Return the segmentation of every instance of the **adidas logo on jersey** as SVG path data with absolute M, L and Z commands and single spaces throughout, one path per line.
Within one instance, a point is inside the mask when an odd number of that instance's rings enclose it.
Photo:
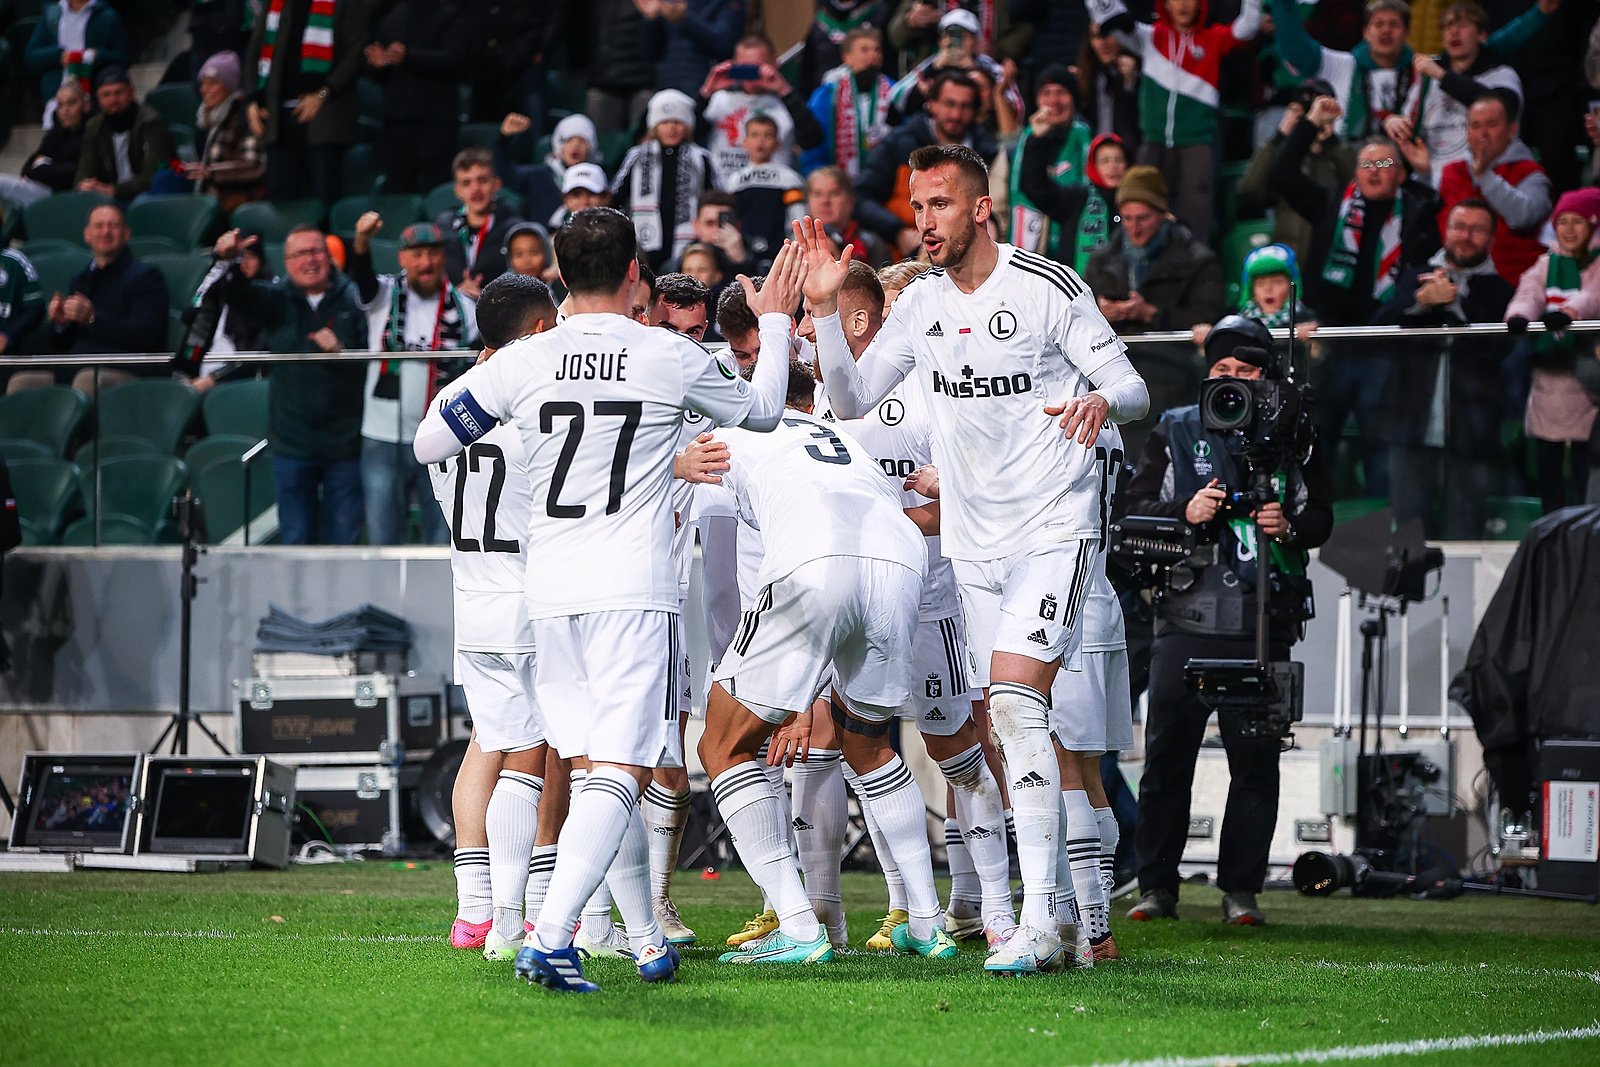
M 968 839 L 987 839 L 995 836 L 995 832 L 981 826 L 975 826 L 963 835 Z
M 1049 644 L 1048 639 L 1043 628 L 1041 628 L 1028 635 L 1027 640 L 1045 646 Z
M 1044 787 L 1049 784 L 1043 777 L 1036 772 L 1030 772 L 1011 784 L 1012 789 L 1020 789 Z
M 792 828 L 797 832 L 815 830 L 814 826 L 808 823 L 801 816 L 797 816 L 793 818 Z
M 925 333 L 925 336 L 942 338 L 944 335 L 940 324 L 937 320 Z
M 942 722 L 947 721 L 947 717 L 937 708 L 932 708 L 925 717 L 926 720 L 932 722 Z

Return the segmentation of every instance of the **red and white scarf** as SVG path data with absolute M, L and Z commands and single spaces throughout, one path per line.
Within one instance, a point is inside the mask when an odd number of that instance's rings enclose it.
M 835 159 L 837 165 L 853 178 L 858 177 L 862 160 L 889 132 L 888 120 L 891 83 L 883 75 L 877 75 L 874 96 L 865 102 L 867 109 L 864 124 L 860 110 L 863 102 L 858 95 L 854 76 L 849 67 L 842 65 L 824 77 L 835 85 L 834 120 Z
M 302 36 L 299 59 L 301 72 L 308 74 L 325 74 L 332 69 L 334 49 L 334 13 L 336 0 L 311 0 Z M 276 52 L 277 37 L 282 25 L 282 14 L 286 0 L 272 0 L 267 12 L 265 35 L 258 63 L 258 88 L 266 88 Z

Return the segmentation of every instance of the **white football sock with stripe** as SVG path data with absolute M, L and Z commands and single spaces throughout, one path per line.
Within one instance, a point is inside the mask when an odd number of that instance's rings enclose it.
M 612 894 L 607 884 L 602 878 L 582 908 L 580 923 L 587 932 L 585 936 L 596 939 L 605 938 L 612 922 Z M 571 795 L 576 796 L 583 788 L 589 772 L 575 767 L 571 772 Z
M 1111 894 L 1115 888 L 1114 861 L 1120 838 L 1120 830 L 1112 808 L 1093 808 L 1097 821 L 1101 845 L 1101 878 L 1109 910 Z
M 947 863 L 951 877 L 951 886 L 947 914 L 957 918 L 967 918 L 981 913 L 981 884 L 970 853 L 963 838 L 958 820 L 954 818 L 945 818 L 944 828 Z
M 990 710 L 995 732 L 1002 748 L 1009 779 L 1009 791 L 1016 828 L 1018 860 L 1024 891 L 1021 921 L 1039 931 L 1054 931 L 1057 918 L 1052 908 L 1059 848 L 1060 798 L 1059 770 L 1048 726 L 1048 702 L 1044 695 L 1027 686 L 1010 682 L 995 682 L 990 688 Z
M 454 849 L 454 867 L 458 896 L 457 918 L 469 923 L 488 922 L 493 916 L 490 862 L 490 851 L 486 846 Z
M 543 778 L 527 773 L 501 769 L 486 810 L 485 825 L 489 841 L 490 875 L 496 929 L 504 939 L 515 942 L 523 936 L 523 907 L 530 862 L 537 831 L 537 810 L 543 787 Z
M 829 930 L 830 936 L 842 939 L 845 922 L 840 881 L 840 860 L 847 827 L 845 783 L 840 768 L 842 762 L 840 750 L 810 749 L 807 760 L 793 765 L 793 828 L 799 847 L 799 860 L 806 891 L 818 918 Z
M 968 750 L 938 764 L 954 794 L 956 820 L 981 888 L 982 913 L 985 921 L 1013 918 L 1009 876 L 1009 860 L 1004 831 L 1004 813 L 998 784 L 984 759 L 981 745 L 974 744 Z
M 621 840 L 616 856 L 606 873 L 605 882 L 617 904 L 631 948 L 636 958 L 647 947 L 661 945 L 665 940 L 651 903 L 649 834 L 640 811 L 637 806 Z
M 669 895 L 671 879 L 678 860 L 683 831 L 688 819 L 690 803 L 690 790 L 670 790 L 652 781 L 645 789 L 641 802 L 641 809 L 648 832 L 650 868 L 650 887 L 653 898 L 665 898 Z
M 1101 886 L 1099 825 L 1085 790 L 1063 791 L 1068 833 L 1063 839 L 1068 854 L 1071 878 L 1079 904 L 1081 918 L 1091 939 L 1097 939 L 1109 932 L 1108 908 Z
M 804 944 L 816 940 L 822 932 L 800 878 L 790 846 L 789 826 L 785 825 L 783 809 L 762 766 L 746 761 L 735 765 L 713 779 L 712 790 L 717 809 L 728 826 L 741 861 L 754 880 L 761 886 L 778 918 L 781 933 Z
M 552 844 L 533 848 L 528 868 L 528 878 L 525 891 L 524 912 L 525 922 L 536 923 L 555 867 L 558 845 Z
M 1082 922 L 1074 883 L 1069 851 L 1063 847 L 1058 849 L 1054 893 L 1054 907 L 1058 927 L 1070 924 L 1075 928 Z M 1069 828 L 1065 795 L 1057 791 L 1057 839 L 1065 842 Z M 1067 940 L 1063 931 L 1063 941 Z M 1073 937 L 1077 934 L 1074 928 Z
M 888 911 L 907 911 L 907 899 L 903 880 L 889 844 L 866 801 L 859 779 L 848 765 L 841 760 L 841 773 L 855 794 L 886 884 L 889 900 Z
M 536 938 L 546 951 L 570 947 L 581 907 L 603 881 L 632 822 L 637 816 L 638 783 L 632 775 L 616 767 L 598 766 L 584 778 L 582 789 L 573 788 L 568 815 L 560 835 L 556 864 L 536 928 Z
M 871 809 L 898 867 L 904 883 L 911 936 L 920 941 L 930 940 L 940 915 L 940 907 L 934 882 L 926 824 L 926 811 L 922 793 L 909 770 L 897 754 L 882 766 L 858 776 L 863 804 Z
M 781 804 L 791 851 L 798 865 L 798 845 L 793 828 L 793 819 L 794 815 L 792 798 L 785 779 L 785 769 L 781 763 L 775 766 L 767 764 L 769 742 L 764 742 L 757 754 L 757 762 L 767 777 L 774 794 Z

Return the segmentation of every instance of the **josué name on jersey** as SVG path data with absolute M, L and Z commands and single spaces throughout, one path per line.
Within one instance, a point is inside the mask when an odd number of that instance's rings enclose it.
M 625 350 L 617 353 L 569 353 L 564 355 L 556 365 L 555 381 L 566 381 L 593 380 L 626 382 L 626 361 L 629 355 Z

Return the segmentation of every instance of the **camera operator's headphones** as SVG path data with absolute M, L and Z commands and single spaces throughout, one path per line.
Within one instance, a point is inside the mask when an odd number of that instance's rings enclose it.
M 1205 339 L 1203 350 L 1208 368 L 1223 358 L 1232 358 L 1262 368 L 1264 377 L 1281 378 L 1273 339 L 1269 330 L 1258 320 L 1235 314 L 1230 314 L 1217 321 Z

